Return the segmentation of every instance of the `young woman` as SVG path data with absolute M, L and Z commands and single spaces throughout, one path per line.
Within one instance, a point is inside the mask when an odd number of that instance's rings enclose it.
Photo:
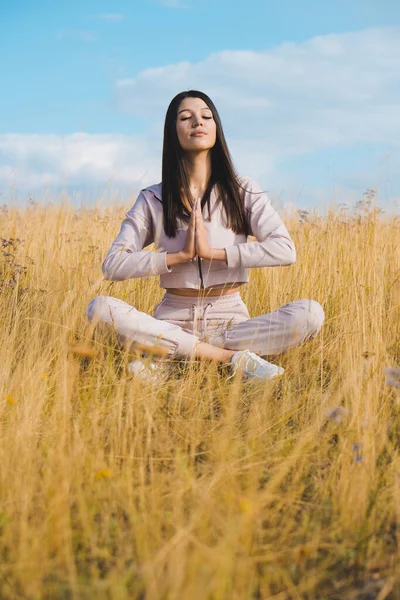
M 163 349 L 169 357 L 206 358 L 229 364 L 233 376 L 238 370 L 244 379 L 269 379 L 282 373 L 283 369 L 261 357 L 276 355 L 296 346 L 318 334 L 324 319 L 323 308 L 314 300 L 301 300 L 289 303 L 271 313 L 251 318 L 240 294 L 240 287 L 248 282 L 248 268 L 291 265 L 296 257 L 293 241 L 267 195 L 250 179 L 236 174 L 225 139 L 219 115 L 211 99 L 199 90 L 180 92 L 170 103 L 165 118 L 162 167 L 162 182 L 142 189 L 134 205 L 128 212 L 102 266 L 104 277 L 109 280 L 120 281 L 137 277 L 160 276 L 160 285 L 167 290 L 152 317 L 116 298 L 105 296 L 95 297 L 86 309 L 89 320 L 114 328 L 122 342 L 143 347 Z M 133 372 L 140 373 L 147 362 L 135 361 L 131 365 Z M 142 249 L 154 242 L 156 249 L 148 252 Z M 247 241 L 251 234 L 257 241 Z M 155 371 L 157 362 L 149 364 Z

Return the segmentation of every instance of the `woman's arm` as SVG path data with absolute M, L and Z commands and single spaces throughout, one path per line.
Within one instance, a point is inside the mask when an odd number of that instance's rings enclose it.
M 227 257 L 228 268 L 235 268 L 241 266 L 245 268 L 272 266 L 286 266 L 294 263 L 296 259 L 296 253 L 293 241 L 279 215 L 272 207 L 269 197 L 251 180 L 246 180 L 245 204 L 249 214 L 250 234 L 255 236 L 257 241 L 243 243 L 231 246 L 225 248 Z
M 120 231 L 107 254 L 102 266 L 102 271 L 105 279 L 113 281 L 121 281 L 132 278 L 155 276 L 170 272 L 169 266 L 189 261 L 192 257 L 186 245 L 182 251 L 173 253 L 150 251 L 144 251 L 143 248 L 154 242 L 153 225 L 150 212 L 144 195 L 140 193 L 133 207 L 127 214 L 121 225 Z
M 140 193 L 132 209 L 126 213 L 126 217 L 121 224 L 120 231 L 108 252 L 102 265 L 102 271 L 105 279 L 113 281 L 120 281 L 132 278 L 162 274 L 168 271 L 165 252 L 143 251 L 142 249 L 153 242 L 153 229 L 150 214 L 144 196 Z

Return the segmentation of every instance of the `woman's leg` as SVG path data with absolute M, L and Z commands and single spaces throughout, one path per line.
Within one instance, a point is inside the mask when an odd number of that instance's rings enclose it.
M 268 356 L 282 353 L 301 344 L 317 335 L 324 321 L 324 311 L 318 302 L 311 300 L 299 300 L 287 304 L 270 313 L 249 319 L 241 323 L 227 332 L 225 338 L 224 349 L 239 350 L 249 349 L 261 356 Z
M 185 331 L 177 325 L 164 320 L 159 320 L 138 310 L 121 300 L 107 296 L 97 296 L 89 304 L 86 311 L 89 321 L 104 327 L 114 329 L 122 343 L 127 346 L 146 348 L 161 355 L 164 353 L 172 356 L 189 358 L 193 357 L 228 362 L 234 353 L 233 351 L 222 349 L 200 341 L 198 337 Z
M 166 354 L 174 356 L 192 356 L 195 348 L 199 341 L 197 337 L 184 331 L 178 326 L 164 321 L 158 320 L 126 303 L 119 299 L 107 296 L 96 296 L 89 304 L 86 311 L 89 321 L 108 329 L 112 329 L 116 332 L 120 342 L 124 345 L 133 348 L 137 346 L 147 348 L 154 351 L 160 350 L 159 354 Z
M 230 350 L 221 348 L 204 342 L 200 342 L 196 347 L 193 356 L 197 358 L 206 358 L 211 360 L 215 360 L 221 362 L 229 362 L 236 350 Z

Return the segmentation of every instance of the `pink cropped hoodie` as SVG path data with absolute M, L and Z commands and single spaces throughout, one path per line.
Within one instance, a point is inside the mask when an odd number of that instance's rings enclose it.
M 222 248 L 226 250 L 227 262 L 217 260 L 209 261 L 197 257 L 189 262 L 178 264 L 168 267 L 166 263 L 166 254 L 181 251 L 185 246 L 188 223 L 180 223 L 175 237 L 169 238 L 164 231 L 163 222 L 163 209 L 161 199 L 161 183 L 153 185 L 141 190 L 132 208 L 127 212 L 119 233 L 107 254 L 102 266 L 103 274 L 106 280 L 119 281 L 134 278 L 159 275 L 161 288 L 184 288 L 199 289 L 228 284 L 243 283 L 248 281 L 248 269 L 256 267 L 268 267 L 289 265 L 295 263 L 296 255 L 294 244 L 282 220 L 271 204 L 269 197 L 254 181 L 247 177 L 239 177 L 239 183 L 245 189 L 244 200 L 248 213 L 250 234 L 257 241 L 248 241 L 247 235 L 234 233 L 227 225 L 222 203 L 217 203 L 217 187 L 213 188 L 210 195 L 210 220 L 204 217 L 204 225 L 206 229 L 210 246 L 214 248 Z M 142 249 L 154 243 L 155 250 Z M 208 212 L 205 207 L 204 211 L 208 218 Z

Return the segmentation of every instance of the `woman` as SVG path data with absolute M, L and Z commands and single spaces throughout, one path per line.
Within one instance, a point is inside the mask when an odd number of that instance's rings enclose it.
M 265 194 L 251 179 L 236 176 L 218 113 L 211 99 L 201 91 L 180 92 L 170 103 L 165 118 L 161 183 L 143 189 L 122 223 L 121 229 L 102 265 L 104 277 L 112 281 L 155 275 L 160 275 L 160 285 L 167 290 L 152 317 L 118 299 L 106 296 L 95 297 L 86 309 L 89 320 L 114 328 L 123 343 L 164 350 L 169 357 L 206 358 L 228 364 L 233 376 L 237 371 L 246 379 L 269 379 L 282 373 L 284 369 L 260 357 L 282 353 L 317 335 L 324 320 L 323 310 L 317 302 L 310 300 L 291 302 L 268 314 L 251 319 L 240 295 L 239 288 L 248 281 L 248 268 L 289 265 L 295 262 L 295 247 L 286 228 Z M 132 372 L 140 373 L 147 368 L 143 361 L 134 361 L 131 365 Z M 143 251 L 144 247 L 154 242 L 156 251 Z M 154 373 L 158 367 L 154 360 L 150 365 Z M 253 235 L 257 241 L 247 241 L 248 235 Z

